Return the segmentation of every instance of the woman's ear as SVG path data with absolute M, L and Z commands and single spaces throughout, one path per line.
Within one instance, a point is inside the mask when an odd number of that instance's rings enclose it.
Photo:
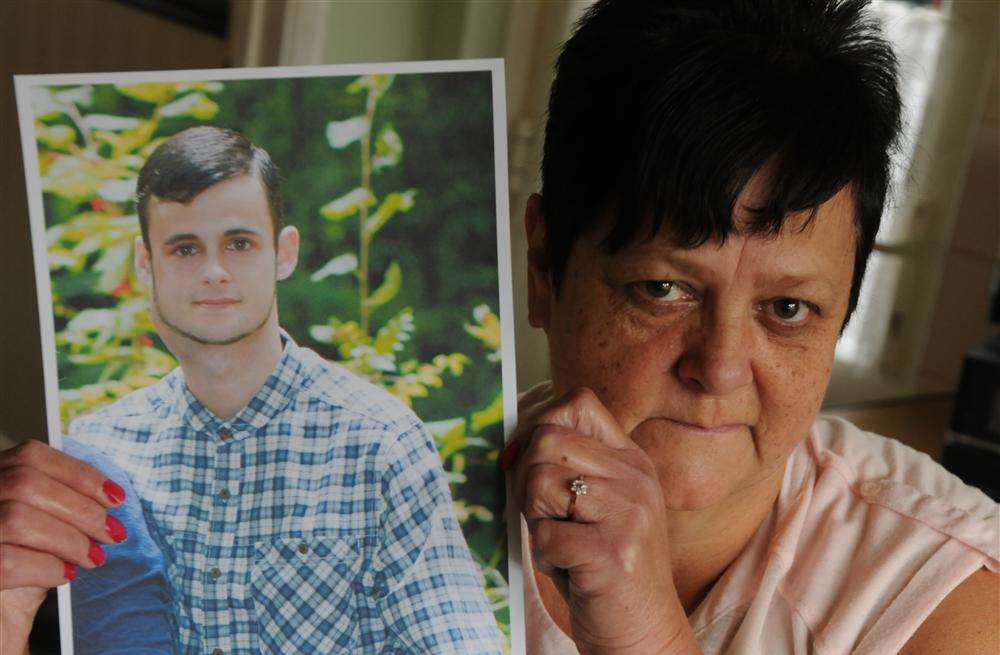
M 528 246 L 527 257 L 528 279 L 528 314 L 529 322 L 532 327 L 547 329 L 549 325 L 551 304 L 553 299 L 553 291 L 550 267 L 548 259 L 545 222 L 541 204 L 541 196 L 533 193 L 528 199 L 525 212 L 525 226 Z
M 285 226 L 278 235 L 276 247 L 276 276 L 278 280 L 283 280 L 288 278 L 294 271 L 297 265 L 298 260 L 300 237 L 297 228 L 293 226 Z

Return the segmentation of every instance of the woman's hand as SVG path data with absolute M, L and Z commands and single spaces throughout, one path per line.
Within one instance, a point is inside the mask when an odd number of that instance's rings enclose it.
M 117 506 L 124 500 L 124 490 L 95 468 L 38 441 L 30 440 L 0 453 L 0 631 L 3 635 L 0 652 L 20 652 L 19 642 L 26 639 L 47 589 L 74 579 L 77 567 L 94 568 L 104 563 L 106 555 L 100 545 L 121 542 L 127 537 L 125 527 L 115 518 L 108 515 L 105 508 Z
M 674 587 L 670 565 L 666 510 L 655 466 L 643 450 L 633 443 L 593 392 L 583 387 L 555 400 L 548 385 L 541 385 L 526 393 L 519 402 L 519 426 L 500 463 L 512 476 L 514 498 L 527 522 L 535 567 L 552 579 L 568 606 L 573 639 L 581 653 L 700 653 Z M 571 483 L 580 476 L 588 487 L 586 495 L 578 495 L 569 517 L 572 498 Z

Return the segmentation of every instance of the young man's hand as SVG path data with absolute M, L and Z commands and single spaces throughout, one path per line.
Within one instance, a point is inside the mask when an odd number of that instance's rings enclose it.
M 106 556 L 100 545 L 122 542 L 127 536 L 125 527 L 105 510 L 123 503 L 125 493 L 119 485 L 105 477 L 98 469 L 35 440 L 30 440 L 0 453 L 0 631 L 3 635 L 0 645 L 1 652 L 20 652 L 19 640 L 26 640 L 36 613 L 48 589 L 71 580 L 76 576 L 77 567 L 92 569 L 104 563 Z

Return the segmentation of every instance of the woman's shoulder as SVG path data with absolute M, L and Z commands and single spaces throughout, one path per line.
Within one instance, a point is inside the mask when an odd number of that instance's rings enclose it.
M 975 533 L 981 532 L 983 522 L 995 533 L 998 505 L 982 491 L 965 483 L 930 457 L 894 439 L 863 431 L 844 419 L 819 416 L 799 455 L 807 454 L 816 470 L 816 482 L 831 478 L 830 490 L 844 496 L 848 502 L 863 503 L 894 510 L 902 516 L 923 522 L 953 536 L 961 537 L 970 529 Z M 993 549 L 986 554 L 997 558 L 996 540 L 983 545 Z M 963 516 L 971 520 L 969 524 L 961 520 Z
M 793 456 L 785 481 L 793 489 L 783 489 L 785 505 L 772 548 L 785 562 L 778 590 L 782 599 L 804 621 L 815 642 L 821 642 L 832 649 L 863 653 L 897 652 L 934 609 L 955 588 L 981 567 L 1000 571 L 998 505 L 979 490 L 965 484 L 929 457 L 895 440 L 868 433 L 843 420 L 820 417 L 810 435 Z

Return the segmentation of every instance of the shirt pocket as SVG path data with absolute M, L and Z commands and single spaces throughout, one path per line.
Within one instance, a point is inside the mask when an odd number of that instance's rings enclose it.
M 283 537 L 257 542 L 250 574 L 250 590 L 262 652 L 284 653 L 297 652 L 341 653 L 357 651 L 360 641 L 360 629 L 356 593 L 361 584 L 363 558 L 356 539 L 324 535 L 308 535 L 300 537 Z

